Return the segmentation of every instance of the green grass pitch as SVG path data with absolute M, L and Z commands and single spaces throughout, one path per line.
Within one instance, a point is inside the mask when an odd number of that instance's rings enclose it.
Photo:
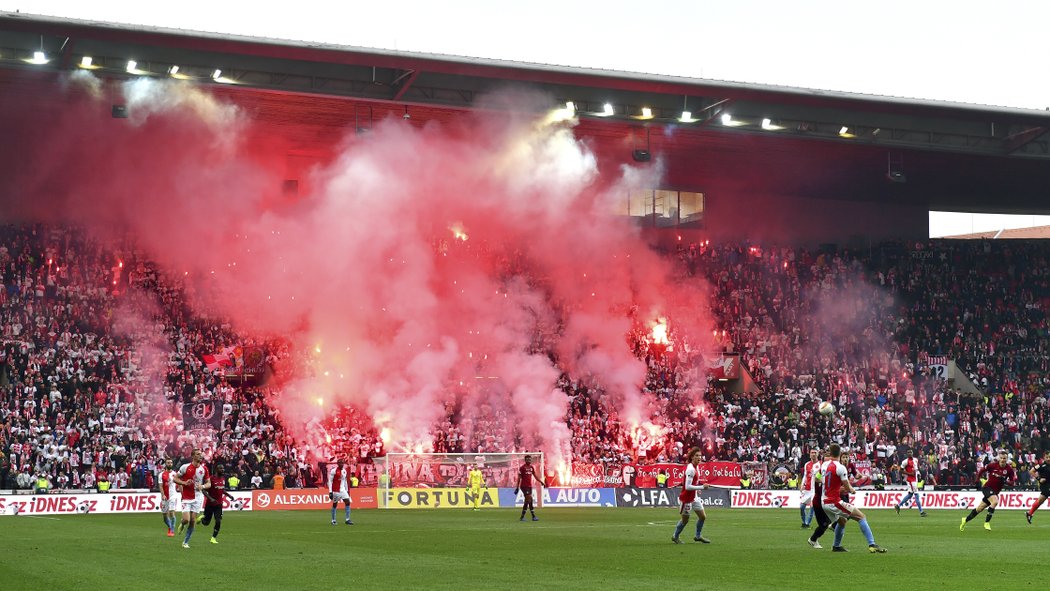
M 713 544 L 692 543 L 693 523 L 683 532 L 684 546 L 670 542 L 676 514 L 673 509 L 540 508 L 540 522 L 519 522 L 517 510 L 495 509 L 480 511 L 355 510 L 355 526 L 344 526 L 339 509 L 340 525 L 330 526 L 328 511 L 227 512 L 217 546 L 209 543 L 211 528 L 198 527 L 188 550 L 181 548 L 180 538 L 168 538 L 158 514 L 0 517 L 0 589 L 38 589 L 324 589 L 607 589 L 813 589 L 819 579 L 838 587 L 860 589 L 1005 589 L 1042 588 L 1050 519 L 1041 515 L 1029 526 L 1020 511 L 999 511 L 990 532 L 982 530 L 983 515 L 961 532 L 957 528 L 964 511 L 933 511 L 923 520 L 914 512 L 870 511 L 869 518 L 877 541 L 890 551 L 884 555 L 869 555 L 860 530 L 851 522 L 844 540 L 850 554 L 830 553 L 832 532 L 824 536 L 825 550 L 810 549 L 796 511 L 746 510 L 711 510 L 704 534 Z

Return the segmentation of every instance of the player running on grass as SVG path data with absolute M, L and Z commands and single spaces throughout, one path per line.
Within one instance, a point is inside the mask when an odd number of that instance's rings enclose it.
M 885 549 L 876 544 L 865 515 L 858 509 L 849 503 L 842 501 L 842 493 L 853 493 L 854 489 L 849 481 L 847 467 L 839 461 L 833 460 L 825 464 L 822 477 L 824 490 L 823 508 L 832 521 L 837 521 L 839 525 L 836 529 L 835 543 L 833 549 L 836 553 L 848 551 L 840 544 L 845 525 L 849 519 L 856 520 L 868 543 L 868 550 L 872 553 L 886 553 Z M 840 446 L 832 443 L 829 450 L 829 455 L 836 458 L 840 458 L 842 454 Z
M 688 463 L 682 489 L 679 496 L 680 502 L 679 512 L 680 519 L 676 526 L 672 540 L 676 544 L 681 544 L 680 535 L 689 521 L 690 511 L 695 512 L 697 519 L 694 542 L 711 543 L 708 539 L 700 536 L 706 520 L 705 510 L 701 501 L 696 498 L 697 491 L 711 488 L 708 484 L 701 482 L 698 466 L 701 456 L 699 448 L 695 447 L 690 449 L 686 456 Z
M 182 506 L 183 514 L 181 523 L 179 527 L 179 532 L 186 531 L 182 547 L 188 549 L 190 540 L 192 536 L 197 517 L 201 510 L 203 502 L 203 491 L 208 489 L 211 485 L 207 468 L 202 462 L 202 452 L 198 449 L 194 449 L 191 456 L 191 462 L 182 466 L 176 475 L 175 480 L 182 488 Z
M 983 478 L 987 478 L 981 489 L 983 497 L 981 503 L 966 516 L 962 518 L 960 525 L 960 531 L 964 530 L 967 523 L 987 508 L 988 512 L 985 519 L 984 529 L 991 531 L 990 521 L 993 517 L 999 500 L 998 496 L 1005 485 L 1016 481 L 1016 473 L 1013 467 L 1008 462 L 1008 452 L 1002 448 L 998 453 L 997 461 L 991 462 L 980 470 L 977 476 L 979 483 Z
M 894 507 L 897 514 L 900 514 L 901 507 L 905 505 L 913 498 L 918 509 L 920 517 L 926 517 L 927 513 L 923 510 L 920 495 L 917 488 L 918 466 L 918 462 L 914 456 L 914 449 L 910 449 L 906 460 L 901 464 L 901 468 L 905 476 L 905 480 L 908 488 L 908 494 L 898 503 Z
M 197 518 L 202 525 L 208 526 L 214 517 L 215 523 L 210 543 L 218 544 L 217 537 L 220 532 L 223 514 L 223 496 L 228 497 L 232 502 L 237 500 L 225 490 L 225 483 L 224 468 L 221 464 L 216 466 L 215 471 L 209 478 L 210 485 L 205 496 L 205 504 L 203 517 Z
M 1050 451 L 1045 451 L 1041 464 L 1031 469 L 1030 472 L 1032 476 L 1039 485 L 1040 494 L 1038 498 L 1031 508 L 1026 513 L 1026 519 L 1030 525 L 1035 513 L 1050 495 Z
M 525 495 L 520 520 L 524 522 L 526 509 L 530 512 L 533 521 L 538 521 L 538 517 L 535 515 L 533 497 L 533 485 L 532 480 L 535 477 L 541 486 L 546 486 L 542 480 L 536 473 L 535 468 L 531 462 L 531 456 L 527 455 L 524 458 L 524 465 L 520 468 L 515 490 L 515 496 L 519 490 Z

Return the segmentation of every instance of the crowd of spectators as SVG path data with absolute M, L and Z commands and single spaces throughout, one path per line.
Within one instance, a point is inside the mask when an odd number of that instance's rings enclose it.
M 927 481 L 943 485 L 970 484 L 979 464 L 1001 447 L 1011 451 L 1025 487 L 1029 485 L 1027 469 L 1050 444 L 1046 433 L 1050 336 L 1044 309 L 1050 304 L 1049 245 L 1039 242 L 937 241 L 888 245 L 861 252 L 692 243 L 667 253 L 681 281 L 701 281 L 709 289 L 715 335 L 724 355 L 738 359 L 742 377 L 721 382 L 708 371 L 711 362 L 683 342 L 670 319 L 669 343 L 653 342 L 647 325 L 640 324 L 624 338 L 647 367 L 642 424 L 628 424 L 594 380 L 563 374 L 557 384 L 569 399 L 567 423 L 574 462 L 610 465 L 682 461 L 683 450 L 698 444 L 710 459 L 764 463 L 773 471 L 796 472 L 808 449 L 836 441 L 855 451 L 857 463 L 874 477 L 899 482 L 898 462 L 914 448 Z M 0 227 L 0 331 L 0 488 L 151 488 L 163 458 L 183 459 L 195 447 L 247 486 L 312 486 L 323 481 L 323 462 L 334 450 L 349 457 L 354 470 L 385 454 L 382 433 L 362 410 L 347 406 L 308 426 L 326 442 L 294 440 L 271 401 L 282 386 L 207 368 L 203 356 L 233 348 L 266 350 L 273 366 L 294 356 L 282 341 L 254 339 L 191 310 L 180 280 L 166 276 L 129 246 L 102 243 L 67 227 Z M 480 405 L 465 413 L 465 401 L 449 403 L 433 431 L 432 450 L 442 452 L 502 452 L 522 446 L 521 434 L 503 409 Z M 208 401 L 221 407 L 225 428 L 218 433 L 183 430 L 182 404 Z M 839 411 L 829 418 L 815 413 L 819 401 L 831 401 Z M 954 383 L 942 378 L 950 360 L 960 368 Z M 537 334 L 533 347 L 543 351 L 547 339 Z M 509 256 L 503 265 L 512 270 L 519 257 Z

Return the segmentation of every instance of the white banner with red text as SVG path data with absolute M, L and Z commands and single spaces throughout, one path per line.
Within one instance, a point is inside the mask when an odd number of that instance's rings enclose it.
M 730 502 L 732 508 L 781 508 L 798 509 L 800 502 L 800 493 L 796 490 L 733 490 Z M 920 493 L 923 509 L 975 509 L 982 500 L 982 493 L 975 491 L 925 491 Z M 903 490 L 860 490 L 854 496 L 852 504 L 861 509 L 893 509 L 908 493 Z M 1040 496 L 1037 491 L 1004 491 L 999 496 L 998 510 L 1028 510 Z M 1050 509 L 1050 503 L 1045 503 L 1040 510 Z M 908 507 L 914 506 L 914 500 L 909 500 Z
M 132 513 L 159 512 L 161 508 L 161 498 L 159 493 L 154 492 L 148 493 L 138 492 L 132 493 L 110 492 L 104 493 L 21 495 L 0 495 L 0 516 L 81 514 L 98 513 Z M 236 501 L 224 497 L 223 503 L 224 510 L 253 510 L 252 493 L 248 491 L 229 491 Z M 177 510 L 182 510 L 180 505 Z

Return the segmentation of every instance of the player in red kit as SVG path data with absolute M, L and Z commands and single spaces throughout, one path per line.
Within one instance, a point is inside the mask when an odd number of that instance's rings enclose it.
M 224 469 L 222 465 L 217 465 L 214 474 L 210 475 L 209 479 L 210 485 L 205 495 L 205 504 L 202 525 L 208 526 L 214 517 L 215 523 L 213 530 L 213 534 L 210 540 L 211 544 L 217 544 L 217 537 L 220 531 L 223 514 L 223 496 L 227 497 L 232 501 L 237 500 L 225 490 L 225 482 Z
M 1039 486 L 1040 494 L 1038 498 L 1031 508 L 1026 513 L 1026 519 L 1030 525 L 1034 514 L 1050 495 L 1050 451 L 1046 451 L 1040 464 L 1029 471 Z
M 900 465 L 905 477 L 905 479 L 908 489 L 908 494 L 898 503 L 893 507 L 899 516 L 901 507 L 905 505 L 913 498 L 918 509 L 920 517 L 928 516 L 922 507 L 921 498 L 917 487 L 918 471 L 918 462 L 913 449 L 908 451 L 908 458 Z
M 349 473 L 345 465 L 344 459 L 340 458 L 337 463 L 336 467 L 329 471 L 328 476 L 329 494 L 331 501 L 331 525 L 337 525 L 336 514 L 337 506 L 340 501 L 344 502 L 345 525 L 353 525 L 350 516 L 351 512 L 350 499 L 348 492 L 348 485 Z
M 520 520 L 524 522 L 526 509 L 530 512 L 533 521 L 538 521 L 538 517 L 535 515 L 533 497 L 533 478 L 535 477 L 537 481 L 541 486 L 545 486 L 542 480 L 536 473 L 535 467 L 531 464 L 531 456 L 526 455 L 524 459 L 524 465 L 520 467 L 515 493 L 519 490 L 524 494 L 524 500 Z
M 846 550 L 841 544 L 845 524 L 850 519 L 856 520 L 868 543 L 868 550 L 872 553 L 886 553 L 885 549 L 876 544 L 865 514 L 848 502 L 843 501 L 843 493 L 853 493 L 854 489 L 850 482 L 846 465 L 837 460 L 830 460 L 823 465 L 823 507 L 831 521 L 838 522 L 835 532 L 834 552 L 845 552 Z M 829 449 L 829 456 L 841 459 L 843 455 L 839 444 L 830 444 Z
M 800 509 L 802 524 L 802 528 L 809 528 L 814 517 L 814 510 L 812 506 L 813 496 L 813 490 L 812 483 L 815 470 L 819 469 L 820 462 L 818 458 L 818 451 L 814 449 L 809 452 L 810 460 L 804 465 L 802 478 L 799 486 L 800 496 Z
M 161 474 L 159 486 L 161 494 L 161 511 L 168 529 L 167 536 L 174 537 L 176 507 L 179 499 L 178 486 L 175 481 L 175 473 L 172 468 L 173 464 L 171 458 L 165 461 L 164 469 Z
M 990 522 L 994 515 L 995 508 L 998 504 L 998 496 L 1005 485 L 1016 482 L 1016 473 L 1013 467 L 1009 464 L 1007 451 L 1004 449 L 999 451 L 997 461 L 990 463 L 981 469 L 977 476 L 979 481 L 983 478 L 987 479 L 981 489 L 983 496 L 981 503 L 961 520 L 960 531 L 964 530 L 967 523 L 987 508 L 988 510 L 983 528 L 991 531 Z
M 682 490 L 679 495 L 680 503 L 679 510 L 680 518 L 676 526 L 672 540 L 676 544 L 681 544 L 680 535 L 689 521 L 689 512 L 695 512 L 697 519 L 694 541 L 707 544 L 711 541 L 701 536 L 702 531 L 706 521 L 706 513 L 702 502 L 696 498 L 697 491 L 708 489 L 709 485 L 701 482 L 700 472 L 698 467 L 701 457 L 700 449 L 695 447 L 689 450 L 686 456 L 688 462 L 685 473 Z
M 191 462 L 182 466 L 175 476 L 175 482 L 182 487 L 182 506 L 183 514 L 180 526 L 180 534 L 184 529 L 186 533 L 182 547 L 189 549 L 189 541 L 192 536 L 197 516 L 201 511 L 203 502 L 204 490 L 209 489 L 211 484 L 207 468 L 202 462 L 202 454 L 200 450 L 194 449 L 191 456 Z

